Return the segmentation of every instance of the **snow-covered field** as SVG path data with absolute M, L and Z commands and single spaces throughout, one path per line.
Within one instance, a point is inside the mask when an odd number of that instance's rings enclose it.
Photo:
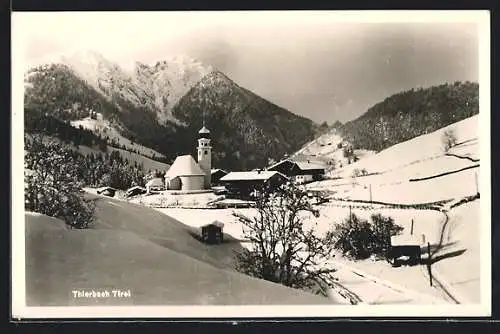
M 322 135 L 305 145 L 290 157 L 299 159 L 306 159 L 314 161 L 320 161 L 324 163 L 334 162 L 336 168 L 347 165 L 348 162 L 346 157 L 344 157 L 343 148 L 341 145 L 344 143 L 344 139 L 334 130 Z M 361 160 L 375 154 L 375 151 L 363 150 L 354 150 L 354 154 Z
M 444 247 L 440 253 L 436 255 L 440 260 L 433 265 L 438 274 L 444 276 L 453 289 L 457 291 L 464 302 L 476 303 L 480 303 L 480 241 L 481 222 L 480 207 L 480 201 L 476 200 L 454 208 L 449 213 L 449 220 L 443 241 Z
M 391 147 L 379 153 L 337 170 L 331 174 L 339 179 L 315 182 L 308 185 L 309 189 L 327 190 L 334 193 L 333 197 L 357 200 L 366 200 L 402 204 L 410 204 L 427 203 L 464 197 L 475 194 L 478 190 L 476 182 L 479 178 L 479 149 L 477 129 L 478 116 L 474 116 L 429 134 L 418 137 Z M 452 148 L 447 156 L 443 150 L 441 139 L 444 131 L 452 128 L 456 135 L 458 145 Z M 379 174 L 353 177 L 354 170 L 365 170 L 368 174 L 375 173 Z M 456 172 L 426 180 L 418 180 L 451 172 Z M 416 179 L 419 181 L 410 182 Z
M 442 137 L 444 132 L 448 130 L 453 130 L 456 136 L 458 146 L 450 151 L 474 153 L 476 157 L 479 153 L 477 142 L 478 138 L 478 115 L 476 115 L 445 127 L 431 133 L 417 137 L 393 146 L 382 151 L 336 171 L 332 172 L 332 176 L 342 177 L 347 178 L 351 177 L 355 169 L 366 169 L 368 173 L 381 173 L 394 170 L 406 166 L 423 162 L 433 158 L 444 156 Z
M 313 227 L 318 235 L 323 235 L 348 216 L 350 210 L 360 218 L 369 219 L 372 214 L 380 213 L 392 217 L 397 224 L 403 226 L 403 234 L 409 235 L 413 220 L 413 235 L 421 237 L 424 244 L 429 242 L 433 248 L 441 244 L 440 250 L 434 255 L 436 275 L 456 295 L 464 296 L 461 300 L 473 302 L 479 301 L 479 200 L 449 210 L 449 221 L 447 222 L 445 213 L 433 210 L 397 209 L 377 204 L 348 202 L 348 200 L 372 200 L 386 203 L 407 204 L 423 204 L 446 200 L 455 201 L 478 192 L 476 181 L 479 177 L 479 149 L 477 129 L 477 115 L 427 135 L 421 136 L 395 146 L 339 170 L 336 175 L 343 178 L 310 183 L 307 188 L 326 190 L 336 199 L 321 205 L 319 218 L 307 217 L 306 226 Z M 370 260 L 350 261 L 337 254 L 332 265 L 340 269 L 337 273 L 339 284 L 360 296 L 365 302 L 378 304 L 391 303 L 433 303 L 450 302 L 450 297 L 440 289 L 430 286 L 425 266 L 417 266 L 393 268 L 387 262 Z M 255 209 L 193 209 L 167 208 L 158 210 L 188 225 L 198 227 L 216 220 L 225 223 L 224 232 L 240 240 L 244 239 L 243 227 L 231 213 L 239 212 L 251 217 L 256 213 Z M 449 128 L 454 130 L 458 144 L 446 155 L 442 148 L 442 133 Z M 359 271 L 389 284 L 389 289 L 373 286 L 374 282 L 353 272 Z M 370 173 L 380 174 L 351 178 L 352 172 L 356 169 L 365 169 Z M 316 143 L 325 153 L 330 143 Z M 313 145 L 309 144 L 301 152 L 312 153 Z M 410 179 L 433 177 L 425 180 L 410 182 Z M 402 292 L 405 288 L 413 292 Z
M 433 242 L 439 239 L 440 223 L 444 220 L 444 215 L 440 212 L 428 210 L 411 210 L 383 208 L 371 210 L 351 208 L 352 213 L 363 219 L 369 219 L 371 215 L 379 213 L 383 215 L 392 217 L 398 225 L 404 227 L 403 234 L 410 234 L 412 219 L 413 221 L 413 231 L 414 235 L 420 235 L 424 234 L 427 240 Z M 243 227 L 233 215 L 233 212 L 240 213 L 250 217 L 256 214 L 256 210 L 251 208 L 239 209 L 193 209 L 171 208 L 157 208 L 157 210 L 193 227 L 200 227 L 215 220 L 225 223 L 224 232 L 238 239 L 243 239 Z M 319 207 L 320 213 L 320 217 L 316 218 L 311 215 L 306 215 L 306 227 L 315 229 L 317 235 L 322 236 L 329 230 L 333 228 L 337 223 L 341 223 L 349 214 L 349 207 L 344 207 L 323 205 Z
M 130 200 L 130 202 L 145 205 L 151 207 L 173 207 L 202 208 L 206 208 L 213 201 L 221 199 L 223 197 L 215 195 L 213 192 L 209 192 L 186 194 L 179 194 L 178 192 L 164 191 L 158 194 L 136 196 Z
M 414 267 L 392 268 L 386 261 L 376 261 L 368 260 L 355 262 L 343 259 L 338 253 L 332 265 L 339 270 L 336 275 L 339 284 L 359 295 L 365 302 L 380 304 L 395 302 L 400 303 L 444 303 L 440 292 L 429 287 L 427 278 L 421 271 L 421 267 Z M 256 214 L 256 209 L 192 209 L 170 208 L 158 208 L 157 210 L 187 225 L 199 228 L 204 225 L 216 220 L 224 222 L 224 232 L 242 241 L 244 248 L 249 245 L 245 239 L 243 231 L 243 226 L 232 213 L 237 212 L 250 217 Z M 380 213 L 394 218 L 396 223 L 404 227 L 404 234 L 410 234 L 412 218 L 414 222 L 414 235 L 424 235 L 429 242 L 434 243 L 439 240 L 440 224 L 445 216 L 441 213 L 427 210 L 409 210 L 381 208 L 373 210 L 365 210 L 353 208 L 352 212 L 362 218 L 367 219 L 374 213 Z M 336 222 L 340 222 L 349 215 L 349 207 L 329 206 L 320 206 L 320 218 L 307 217 L 306 226 L 315 228 L 318 235 L 322 235 L 334 226 Z M 351 267 L 377 277 L 389 284 L 390 288 L 379 286 L 379 289 L 374 289 L 374 282 L 361 277 L 350 270 L 346 270 L 345 266 Z M 408 296 L 409 292 L 393 287 L 400 286 L 403 290 L 407 289 L 413 291 L 413 295 Z

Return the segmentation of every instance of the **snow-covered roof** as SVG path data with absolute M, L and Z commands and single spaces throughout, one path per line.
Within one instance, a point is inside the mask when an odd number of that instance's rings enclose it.
M 306 161 L 294 161 L 289 159 L 285 159 L 274 164 L 267 168 L 270 169 L 274 168 L 277 166 L 286 162 L 297 165 L 301 170 L 310 170 L 321 169 L 325 169 L 325 166 L 319 163 L 313 163 Z
M 245 171 L 243 172 L 231 172 L 220 179 L 221 181 L 254 180 L 267 180 L 273 176 L 277 174 L 281 175 L 282 177 L 287 178 L 286 176 L 276 171 Z
M 213 174 L 219 171 L 223 172 L 227 174 L 228 172 L 222 169 L 211 169 L 211 174 Z
M 394 246 L 418 246 L 424 243 L 423 240 L 422 236 L 414 235 L 397 235 L 391 237 L 391 245 Z
M 300 161 L 299 163 L 299 161 L 294 163 L 302 170 L 310 170 L 321 169 L 325 169 L 325 166 L 317 163 L 313 163 Z
M 198 164 L 191 155 L 185 155 L 177 157 L 172 165 L 166 173 L 165 178 L 172 179 L 179 176 L 204 176 L 204 173 Z
M 154 178 L 150 180 L 146 183 L 146 186 L 164 186 L 164 183 L 162 178 Z
M 201 134 L 209 134 L 210 132 L 204 125 L 199 131 L 198 133 Z
M 129 192 L 129 191 L 133 191 L 137 189 L 140 190 L 145 190 L 143 191 L 147 190 L 143 187 L 139 186 L 134 186 L 126 190 Z
M 218 227 L 222 228 L 224 227 L 224 223 L 217 220 L 214 221 L 203 226 L 204 227 L 211 225 L 214 225 Z

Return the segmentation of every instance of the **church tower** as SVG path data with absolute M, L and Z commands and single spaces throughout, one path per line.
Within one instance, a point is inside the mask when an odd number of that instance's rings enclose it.
M 206 189 L 211 189 L 211 160 L 212 156 L 211 147 L 210 131 L 204 126 L 199 130 L 198 143 L 197 152 L 198 150 L 198 163 L 201 168 L 205 174 L 204 187 Z

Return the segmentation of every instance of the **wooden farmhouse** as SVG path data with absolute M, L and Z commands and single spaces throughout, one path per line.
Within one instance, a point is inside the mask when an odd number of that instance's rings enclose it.
M 220 169 L 212 169 L 211 172 L 211 180 L 212 186 L 216 186 L 220 185 L 220 179 L 226 175 L 228 174 L 228 172 L 224 170 Z
M 234 198 L 249 199 L 254 191 L 258 191 L 264 187 L 277 187 L 283 184 L 289 180 L 286 176 L 276 171 L 263 171 L 259 170 L 257 171 L 253 171 L 231 172 L 220 179 L 221 183 L 224 185 L 228 192 L 228 197 Z
M 294 182 L 300 184 L 320 180 L 324 178 L 325 172 L 325 166 L 321 164 L 317 163 L 312 163 L 308 161 L 294 161 L 287 159 L 279 162 L 269 167 L 267 171 L 276 171 L 290 178 Z

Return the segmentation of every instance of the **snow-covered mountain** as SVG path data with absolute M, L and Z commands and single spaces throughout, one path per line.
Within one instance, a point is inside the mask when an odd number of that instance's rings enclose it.
M 59 62 L 68 66 L 87 82 L 110 99 L 117 96 L 138 106 L 152 102 L 157 114 L 158 120 L 163 123 L 176 120 L 171 114 L 171 110 L 182 96 L 203 77 L 214 69 L 210 66 L 206 66 L 195 60 L 183 55 L 175 56 L 165 60 L 159 61 L 152 65 L 136 62 L 134 69 L 130 71 L 123 68 L 96 52 L 87 50 L 59 56 Z
M 26 74 L 25 110 L 39 110 L 66 121 L 78 122 L 87 117 L 91 111 L 99 113 L 121 136 L 165 155 L 169 161 L 181 154 L 193 154 L 196 146 L 196 136 L 204 121 L 212 132 L 214 145 L 213 166 L 229 169 L 250 169 L 267 166 L 268 158 L 278 159 L 285 154 L 291 154 L 315 136 L 318 126 L 309 119 L 297 115 L 266 100 L 237 84 L 224 74 L 214 68 L 185 56 L 181 56 L 159 61 L 152 65 L 137 63 L 131 70 L 125 69 L 95 52 L 89 51 L 80 51 L 53 59 L 47 64 L 30 69 Z
M 214 69 L 210 66 L 205 66 L 201 63 L 195 60 L 185 56 L 179 56 L 162 61 L 160 61 L 153 65 L 149 65 L 137 62 L 133 72 L 133 76 L 138 85 L 140 85 L 148 95 L 154 99 L 155 106 L 161 111 L 158 115 L 160 121 L 175 120 L 172 116 L 171 112 L 176 103 L 198 82 L 206 75 Z

